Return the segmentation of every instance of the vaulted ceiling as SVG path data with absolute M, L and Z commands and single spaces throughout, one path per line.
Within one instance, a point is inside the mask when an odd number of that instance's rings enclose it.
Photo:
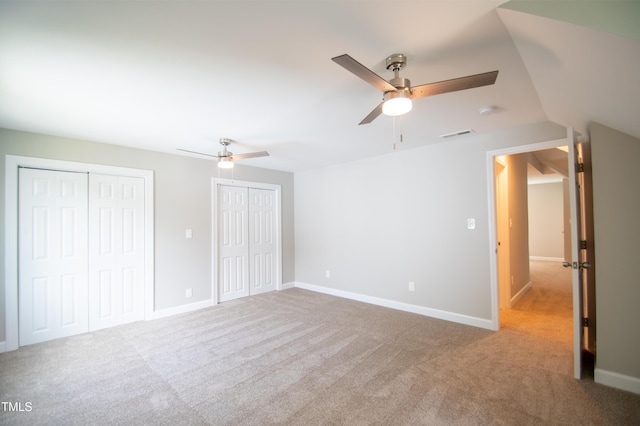
M 476 134 L 548 120 L 573 127 L 587 138 L 588 122 L 597 121 L 640 138 L 640 30 L 636 28 L 640 13 L 640 2 L 546 2 L 487 0 L 465 1 L 192 1 L 1 1 L 0 6 L 0 127 L 186 155 L 179 148 L 212 153 L 220 151 L 219 138 L 234 138 L 233 153 L 268 150 L 271 157 L 244 160 L 249 165 L 293 172 L 387 153 L 395 149 L 408 149 L 435 143 L 448 143 L 440 135 L 471 128 Z M 409 62 L 402 75 L 416 85 L 499 69 L 496 85 L 418 99 L 411 113 L 396 119 L 382 115 L 369 125 L 357 125 L 381 100 L 381 93 L 330 60 L 345 52 L 386 79 L 394 75 L 385 69 L 384 59 L 392 53 L 406 53 Z M 481 115 L 480 107 L 495 106 L 493 114 Z

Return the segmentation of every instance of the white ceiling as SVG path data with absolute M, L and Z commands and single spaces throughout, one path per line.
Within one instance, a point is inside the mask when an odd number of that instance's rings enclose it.
M 511 10 L 496 9 L 504 0 L 447 1 L 193 1 L 130 1 L 102 2 L 88 1 L 7 1 L 0 3 L 0 127 L 123 145 L 183 155 L 177 148 L 214 153 L 220 150 L 218 139 L 225 137 L 239 141 L 230 148 L 234 153 L 269 150 L 271 157 L 243 160 L 245 164 L 287 171 L 297 171 L 391 152 L 401 133 L 404 139 L 397 149 L 407 149 L 444 141 L 439 135 L 466 129 L 481 133 L 550 119 L 585 134 L 589 120 L 595 120 L 640 138 L 640 42 L 636 39 Z M 384 58 L 393 53 L 406 53 L 409 62 L 402 75 L 416 85 L 499 69 L 496 85 L 415 100 L 412 112 L 397 120 L 382 115 L 369 125 L 357 125 L 381 100 L 381 93 L 331 61 L 332 57 L 346 53 L 387 79 L 393 75 L 384 68 Z M 490 104 L 498 107 L 494 114 L 481 116 L 477 109 Z

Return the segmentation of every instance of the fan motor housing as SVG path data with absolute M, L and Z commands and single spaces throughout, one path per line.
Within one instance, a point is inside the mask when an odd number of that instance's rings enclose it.
M 410 80 L 406 78 L 397 77 L 390 80 L 388 82 L 399 90 L 406 89 L 410 89 Z

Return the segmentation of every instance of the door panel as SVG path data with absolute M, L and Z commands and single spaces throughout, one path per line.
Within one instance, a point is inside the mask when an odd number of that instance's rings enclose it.
M 258 189 L 250 188 L 249 193 L 250 202 L 249 209 L 249 232 L 251 236 L 250 251 L 250 294 L 257 294 L 271 291 L 276 289 L 275 265 L 276 253 L 275 233 L 277 232 L 275 220 L 275 194 L 273 190 Z
M 220 301 L 224 302 L 249 295 L 249 249 L 247 216 L 248 206 L 248 188 L 220 185 L 218 189 L 219 193 L 219 228 L 218 257 L 219 267 L 218 276 Z
M 97 230 L 90 240 L 90 275 L 89 298 L 90 308 L 89 329 L 95 330 L 144 319 L 144 182 L 142 178 L 91 174 L 89 178 L 90 203 L 89 208 L 90 227 Z
M 19 340 L 21 346 L 76 334 L 88 331 L 88 319 L 87 290 L 88 286 L 87 215 L 87 174 L 20 168 L 19 173 L 19 200 L 18 204 L 19 218 L 19 259 L 18 263 L 19 273 L 18 293 L 19 305 Z
M 579 160 L 582 164 L 582 171 L 578 177 L 580 197 L 581 233 L 580 239 L 586 242 L 581 250 L 580 261 L 584 265 L 589 267 L 581 267 L 583 298 L 583 317 L 587 319 L 588 324 L 583 328 L 584 332 L 584 337 L 583 349 L 593 354 L 596 352 L 596 344 L 595 327 L 596 321 L 595 312 L 595 261 L 594 238 L 593 207 L 592 173 L 591 160 L 591 153 L 589 143 L 582 143 L 577 146 Z
M 568 158 L 569 162 L 570 210 L 571 233 L 572 237 L 571 245 L 572 259 L 573 314 L 574 342 L 573 352 L 574 358 L 574 377 L 578 379 L 582 378 L 582 350 L 584 346 L 583 330 L 582 326 L 583 310 L 583 278 L 582 269 L 580 266 L 582 255 L 580 245 L 582 225 L 581 205 L 582 205 L 580 186 L 580 176 L 576 169 L 576 164 L 579 164 L 579 158 L 578 143 L 573 130 L 569 127 L 567 137 L 569 152 Z

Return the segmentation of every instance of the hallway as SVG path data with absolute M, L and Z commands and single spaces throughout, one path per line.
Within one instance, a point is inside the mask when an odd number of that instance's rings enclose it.
M 511 331 L 530 338 L 538 344 L 544 346 L 543 359 L 537 360 L 536 364 L 543 364 L 543 368 L 572 376 L 573 370 L 572 291 L 571 270 L 562 267 L 562 263 L 545 261 L 530 261 L 530 278 L 533 285 L 522 298 L 516 302 L 512 309 L 501 309 L 500 313 L 501 323 L 501 331 Z

